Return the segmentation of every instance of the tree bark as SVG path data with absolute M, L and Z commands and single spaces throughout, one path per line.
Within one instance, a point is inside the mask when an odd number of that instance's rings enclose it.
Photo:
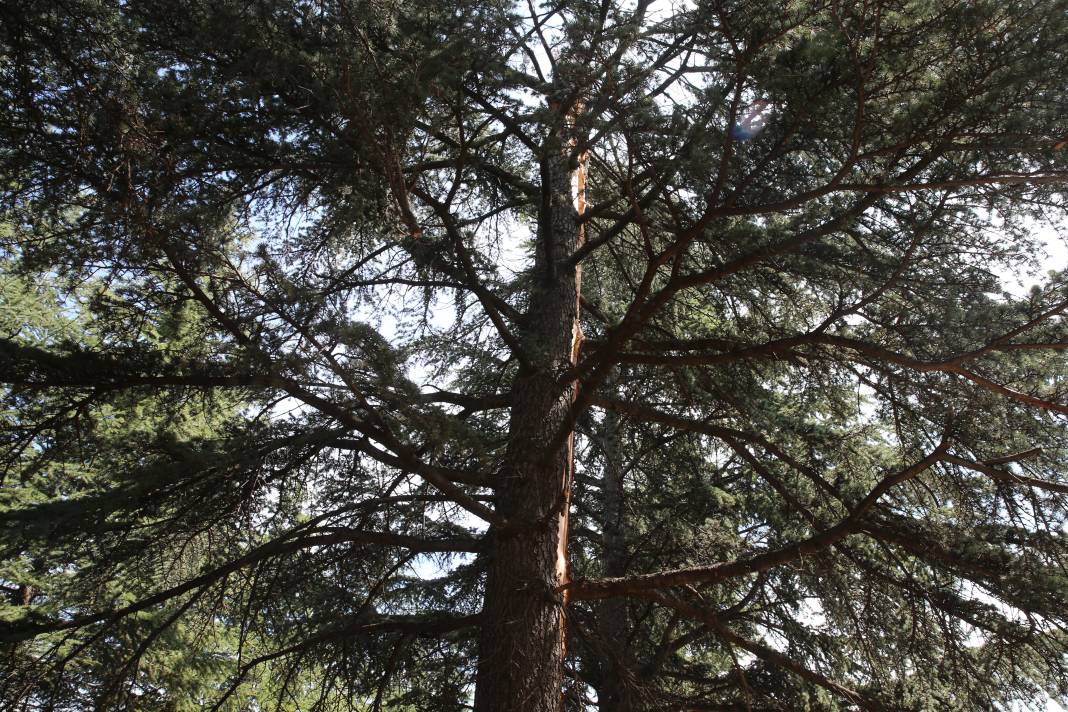
M 601 683 L 598 687 L 598 709 L 602 712 L 633 712 L 641 708 L 635 696 L 634 660 L 629 651 L 629 626 L 627 605 L 625 598 L 611 598 L 599 603 L 597 611 L 597 631 L 603 650 L 601 654 Z M 620 417 L 615 411 L 606 411 L 601 430 L 603 452 L 605 461 L 602 481 L 604 501 L 604 519 L 602 525 L 602 552 L 605 577 L 619 577 L 625 575 L 628 555 L 625 537 L 624 476 L 620 442 Z M 606 390 L 611 390 L 612 384 L 606 381 Z
M 578 219 L 580 205 L 576 197 L 578 162 L 571 157 L 573 143 L 562 135 L 556 148 L 548 150 L 542 168 L 543 201 L 540 213 L 530 305 L 521 339 L 525 360 L 512 387 L 509 441 L 504 465 L 496 484 L 497 510 L 510 524 L 490 531 L 475 700 L 475 712 L 559 712 L 562 708 L 563 663 L 566 652 L 566 601 L 555 589 L 568 581 L 568 520 L 573 459 L 573 435 L 569 431 L 577 385 L 565 375 L 575 363 L 581 339 L 579 324 L 580 269 L 568 260 L 583 241 Z

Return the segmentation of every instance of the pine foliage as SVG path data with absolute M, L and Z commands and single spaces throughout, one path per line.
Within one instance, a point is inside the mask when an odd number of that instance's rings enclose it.
M 568 576 L 515 590 L 559 608 L 567 640 L 559 693 L 565 710 L 997 710 L 1068 697 L 1068 363 L 1068 276 L 1038 272 L 1045 240 L 1064 221 L 1068 158 L 1068 4 L 1065 0 L 629 1 L 417 3 L 407 0 L 27 0 L 0 2 L 0 396 L 0 646 L 0 706 L 26 710 L 470 710 L 487 637 L 510 623 L 484 613 L 488 570 L 501 541 L 563 516 Z M 543 450 L 573 455 L 564 494 L 517 510 L 510 486 L 531 374 L 559 389 Z M 581 284 L 572 356 L 558 360 L 538 324 L 566 279 Z M 565 255 L 561 225 L 581 236 Z

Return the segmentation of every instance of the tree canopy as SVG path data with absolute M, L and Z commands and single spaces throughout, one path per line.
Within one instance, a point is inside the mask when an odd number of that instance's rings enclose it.
M 439 4 L 397 0 L 23 0 L 0 2 L 0 399 L 0 647 L 0 702 L 21 710 L 666 710 L 999 710 L 1068 697 L 1068 321 L 1068 273 L 1041 269 L 1043 238 L 1065 219 L 1068 154 L 1068 0 L 465 0 Z M 1021 273 L 1038 280 L 1029 292 L 1013 286 Z

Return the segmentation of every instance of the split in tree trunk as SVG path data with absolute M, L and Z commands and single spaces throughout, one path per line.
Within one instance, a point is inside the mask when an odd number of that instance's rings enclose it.
M 526 359 L 513 386 L 508 451 L 496 489 L 498 512 L 510 523 L 506 530 L 491 530 L 475 701 L 475 712 L 533 711 L 556 712 L 562 708 L 563 665 L 566 650 L 566 601 L 555 591 L 568 580 L 568 520 L 573 459 L 573 436 L 567 434 L 577 387 L 563 376 L 575 363 L 581 339 L 579 324 L 580 269 L 568 262 L 583 240 L 578 218 L 581 202 L 573 187 L 582 185 L 571 157 L 573 143 L 567 142 L 549 153 L 543 171 L 545 198 L 540 218 L 532 298 L 523 335 Z

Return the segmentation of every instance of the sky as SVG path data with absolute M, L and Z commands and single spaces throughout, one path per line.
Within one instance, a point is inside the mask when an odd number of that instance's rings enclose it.
M 1068 216 L 1066 218 L 1060 233 L 1051 226 L 1035 223 L 1033 229 L 1044 245 L 1045 255 L 1037 255 L 1037 269 L 1004 276 L 1003 285 L 1006 290 L 1015 295 L 1020 296 L 1027 293 L 1033 284 L 1045 282 L 1045 273 L 1051 270 L 1063 270 L 1068 268 Z M 412 574 L 420 577 L 431 578 L 441 575 L 442 570 L 438 564 L 428 557 L 419 557 L 412 563 Z M 525 251 L 520 247 L 516 246 L 501 257 L 509 270 L 518 271 L 525 260 Z M 671 12 L 689 3 L 682 0 L 655 0 L 650 9 L 650 16 Z M 435 314 L 435 326 L 442 328 L 451 317 L 451 307 L 447 306 L 441 310 L 441 315 Z M 1068 712 L 1066 708 L 1051 700 L 1046 700 L 1045 712 Z M 534 50 L 539 62 L 547 66 L 543 50 L 536 46 Z M 420 383 L 420 370 L 417 366 L 410 374 L 416 383 Z M 1029 709 L 1042 709 L 1043 700 L 1035 700 L 1035 705 Z M 391 324 L 382 324 L 386 332 L 391 331 Z M 1019 711 L 1025 708 L 1017 707 Z

